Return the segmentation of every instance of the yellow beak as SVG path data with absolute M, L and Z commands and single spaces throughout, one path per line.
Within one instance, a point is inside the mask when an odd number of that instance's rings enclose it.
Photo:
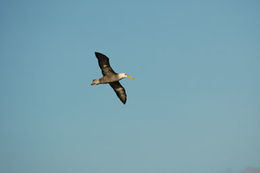
M 129 78 L 132 79 L 133 79 L 135 78 L 129 75 L 125 75 Z

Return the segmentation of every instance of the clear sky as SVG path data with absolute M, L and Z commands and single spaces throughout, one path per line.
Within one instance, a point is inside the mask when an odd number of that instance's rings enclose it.
M 7 173 L 172 173 L 241 173 L 247 170 L 260 168 L 260 21 L 260 2 L 256 0 L 203 0 L 199 1 L 185 0 L 118 1 L 92 0 L 46 0 L 42 1 L 26 0 L 0 0 L 0 161 L 0 172 Z M 126 105 L 122 104 L 109 85 L 89 86 L 93 79 L 102 77 L 94 54 L 95 50 L 109 56 L 111 65 L 116 72 L 125 72 L 135 77 L 135 80 L 124 79 L 120 82 L 127 89 L 128 99 Z

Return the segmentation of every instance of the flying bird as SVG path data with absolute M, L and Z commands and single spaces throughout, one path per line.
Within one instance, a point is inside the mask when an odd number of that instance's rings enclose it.
M 105 84 L 109 84 L 113 89 L 116 93 L 118 97 L 122 102 L 124 104 L 126 103 L 127 97 L 126 92 L 124 88 L 120 83 L 119 80 L 120 80 L 127 77 L 127 78 L 134 79 L 132 76 L 128 75 L 125 73 L 116 73 L 111 67 L 109 62 L 109 58 L 101 53 L 95 52 L 96 58 L 97 56 L 99 66 L 101 69 L 103 76 L 103 77 L 98 79 L 94 79 L 91 84 L 92 85 Z

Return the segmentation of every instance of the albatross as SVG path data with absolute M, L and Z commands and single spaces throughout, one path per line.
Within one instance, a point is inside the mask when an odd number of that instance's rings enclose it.
M 124 104 L 126 103 L 127 97 L 126 92 L 124 88 L 120 83 L 119 81 L 124 78 L 127 78 L 134 79 L 133 77 L 125 73 L 116 73 L 111 67 L 109 62 L 109 58 L 101 53 L 95 52 L 95 54 L 98 60 L 98 63 L 103 75 L 103 77 L 98 79 L 94 79 L 91 84 L 92 85 L 105 84 L 109 84 L 113 89 L 117 95 L 118 97 L 122 102 Z

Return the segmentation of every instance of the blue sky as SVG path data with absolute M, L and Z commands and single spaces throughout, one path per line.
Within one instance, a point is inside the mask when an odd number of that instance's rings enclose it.
M 60 1 L 56 0 L 36 1 L 10 1 L 2 0 L 0 4 L 0 82 L 0 172 L 11 173 L 69 173 L 73 172 L 82 173 L 133 173 L 170 173 L 174 172 L 187 173 L 241 173 L 248 168 L 260 167 L 260 82 L 259 78 L 260 70 L 260 21 L 259 2 L 255 0 L 185 1 L 76 1 Z M 95 50 L 107 55 L 114 70 L 118 72 L 125 72 L 135 77 L 135 80 L 125 79 L 120 83 L 127 89 L 128 99 L 126 105 L 122 104 L 108 85 L 89 86 L 92 80 L 102 76 L 94 54 Z

